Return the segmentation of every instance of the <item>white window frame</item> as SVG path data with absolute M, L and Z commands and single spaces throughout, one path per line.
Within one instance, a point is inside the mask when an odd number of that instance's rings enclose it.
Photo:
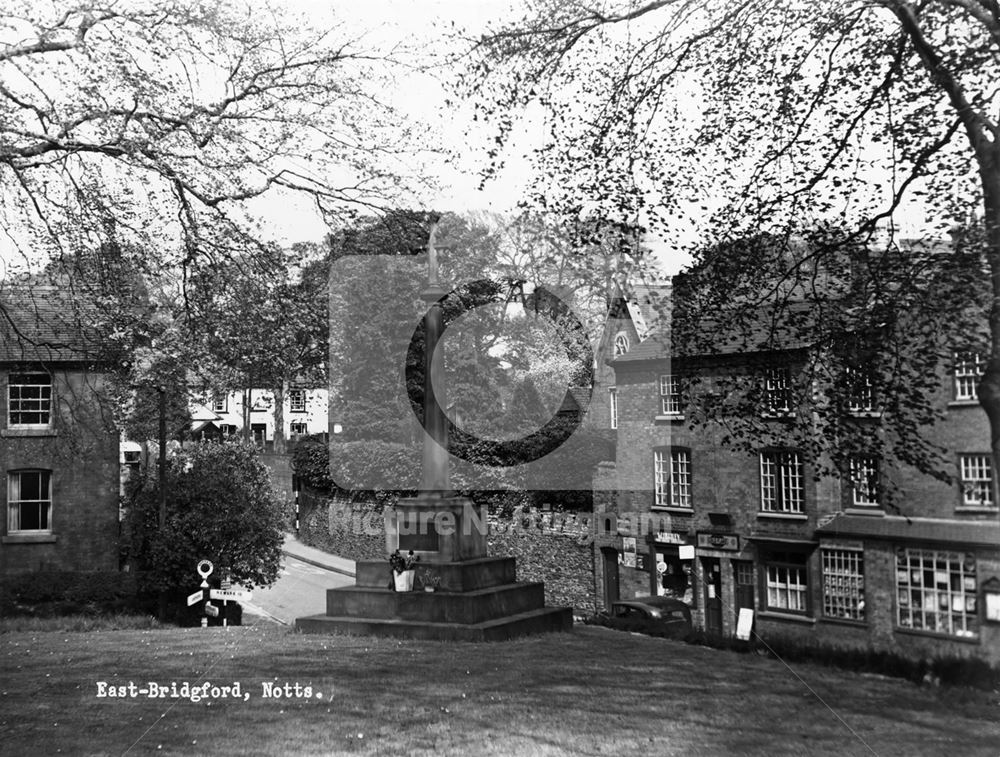
M 806 615 L 809 611 L 808 582 L 808 559 L 801 563 L 787 561 L 765 555 L 763 563 L 764 573 L 766 610 Z
M 663 508 L 668 507 L 692 510 L 691 480 L 691 456 L 688 448 L 660 448 L 654 450 L 654 471 L 655 493 L 654 506 Z
M 289 390 L 289 406 L 290 412 L 304 413 L 306 410 L 307 398 L 305 389 L 293 388 Z
M 212 412 L 217 413 L 224 413 L 228 412 L 228 395 L 222 395 L 213 397 L 212 404 Z
M 765 415 L 790 415 L 792 410 L 791 371 L 788 367 L 768 368 L 764 376 L 764 407 L 763 411 Z
M 294 436 L 303 436 L 308 435 L 308 423 L 304 420 L 296 420 L 290 422 L 290 434 Z M 295 430 L 297 426 L 302 430 L 299 431 Z
M 977 605 L 977 580 L 975 558 L 973 554 L 900 547 L 897 551 L 896 567 L 897 609 L 897 627 L 905 629 L 965 638 L 977 638 L 979 633 L 979 621 Z
M 876 411 L 875 395 L 871 372 L 851 367 L 846 367 L 845 374 L 848 397 L 848 410 L 852 413 L 871 413 Z
M 675 374 L 660 374 L 658 381 L 658 385 L 660 401 L 660 415 L 678 416 L 681 415 L 683 410 L 680 389 L 680 382 Z
M 856 549 L 822 548 L 823 616 L 846 620 L 865 621 L 864 580 L 864 563 L 863 552 Z
M 40 371 L 10 372 L 7 377 L 7 420 L 8 428 L 19 429 L 46 429 L 51 427 L 52 419 L 53 382 L 51 374 Z M 45 422 L 28 423 L 15 421 L 15 414 L 36 414 L 45 416 Z M 26 377 L 44 377 L 44 382 L 15 383 L 15 379 L 22 379 Z M 38 397 L 23 397 L 24 391 L 38 388 Z M 16 399 L 15 393 L 19 395 Z
M 618 400 L 616 387 L 610 387 L 609 390 L 610 422 L 610 429 L 618 429 Z
M 801 455 L 797 450 L 771 449 L 760 452 L 760 479 L 761 511 L 767 513 L 792 514 L 803 514 L 805 510 L 805 483 L 804 466 Z
M 10 535 L 33 534 L 52 534 L 52 476 L 51 471 L 38 469 L 9 470 L 7 477 L 7 531 Z M 25 475 L 33 475 L 44 476 L 47 487 L 46 497 L 39 499 L 29 500 L 21 498 L 22 483 L 21 478 Z M 43 528 L 22 528 L 22 513 L 21 509 L 22 505 L 44 507 L 44 522 L 47 526 Z
M 962 506 L 967 507 L 989 508 L 996 509 L 993 493 L 993 480 L 991 455 L 987 453 L 979 454 L 959 454 L 960 481 L 962 492 Z
M 849 461 L 849 470 L 851 489 L 851 503 L 853 507 L 870 508 L 881 506 L 879 490 L 879 458 L 872 455 L 857 455 L 851 457 Z
M 977 391 L 978 383 L 985 369 L 985 359 L 978 353 L 955 353 L 954 382 L 954 401 L 974 401 L 978 400 Z

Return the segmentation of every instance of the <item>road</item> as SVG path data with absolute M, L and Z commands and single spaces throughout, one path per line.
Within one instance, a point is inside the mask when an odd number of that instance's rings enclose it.
M 306 563 L 284 554 L 282 561 L 282 568 L 280 577 L 276 583 L 267 589 L 254 589 L 252 602 L 244 606 L 244 612 L 248 614 L 257 614 L 258 608 L 273 619 L 292 625 L 297 617 L 319 614 L 325 612 L 326 590 L 355 584 L 353 578 Z

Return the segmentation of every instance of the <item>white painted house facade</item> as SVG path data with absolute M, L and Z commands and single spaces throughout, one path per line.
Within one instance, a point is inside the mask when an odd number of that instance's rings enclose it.
M 202 435 L 217 429 L 224 436 L 241 435 L 247 422 L 254 441 L 262 447 L 274 441 L 277 418 L 274 391 L 267 389 L 255 389 L 248 391 L 234 391 L 213 395 L 191 405 L 191 435 Z M 284 439 L 293 440 L 312 434 L 322 434 L 328 431 L 328 389 L 296 386 L 288 389 L 283 399 L 282 426 Z M 249 400 L 249 412 L 245 412 L 245 405 Z

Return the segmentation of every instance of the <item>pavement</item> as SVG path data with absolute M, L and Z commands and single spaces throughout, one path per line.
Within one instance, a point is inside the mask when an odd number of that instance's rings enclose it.
M 355 561 L 336 556 L 319 549 L 303 544 L 292 534 L 286 533 L 282 550 L 283 554 L 309 564 L 354 578 L 356 574 Z

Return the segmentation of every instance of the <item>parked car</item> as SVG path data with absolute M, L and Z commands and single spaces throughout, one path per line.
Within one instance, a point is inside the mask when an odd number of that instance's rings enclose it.
M 632 600 L 623 600 L 612 603 L 610 611 L 602 614 L 601 624 L 616 629 L 644 633 L 651 635 L 682 639 L 691 634 L 693 628 L 690 607 L 678 599 L 663 597 L 646 597 Z

